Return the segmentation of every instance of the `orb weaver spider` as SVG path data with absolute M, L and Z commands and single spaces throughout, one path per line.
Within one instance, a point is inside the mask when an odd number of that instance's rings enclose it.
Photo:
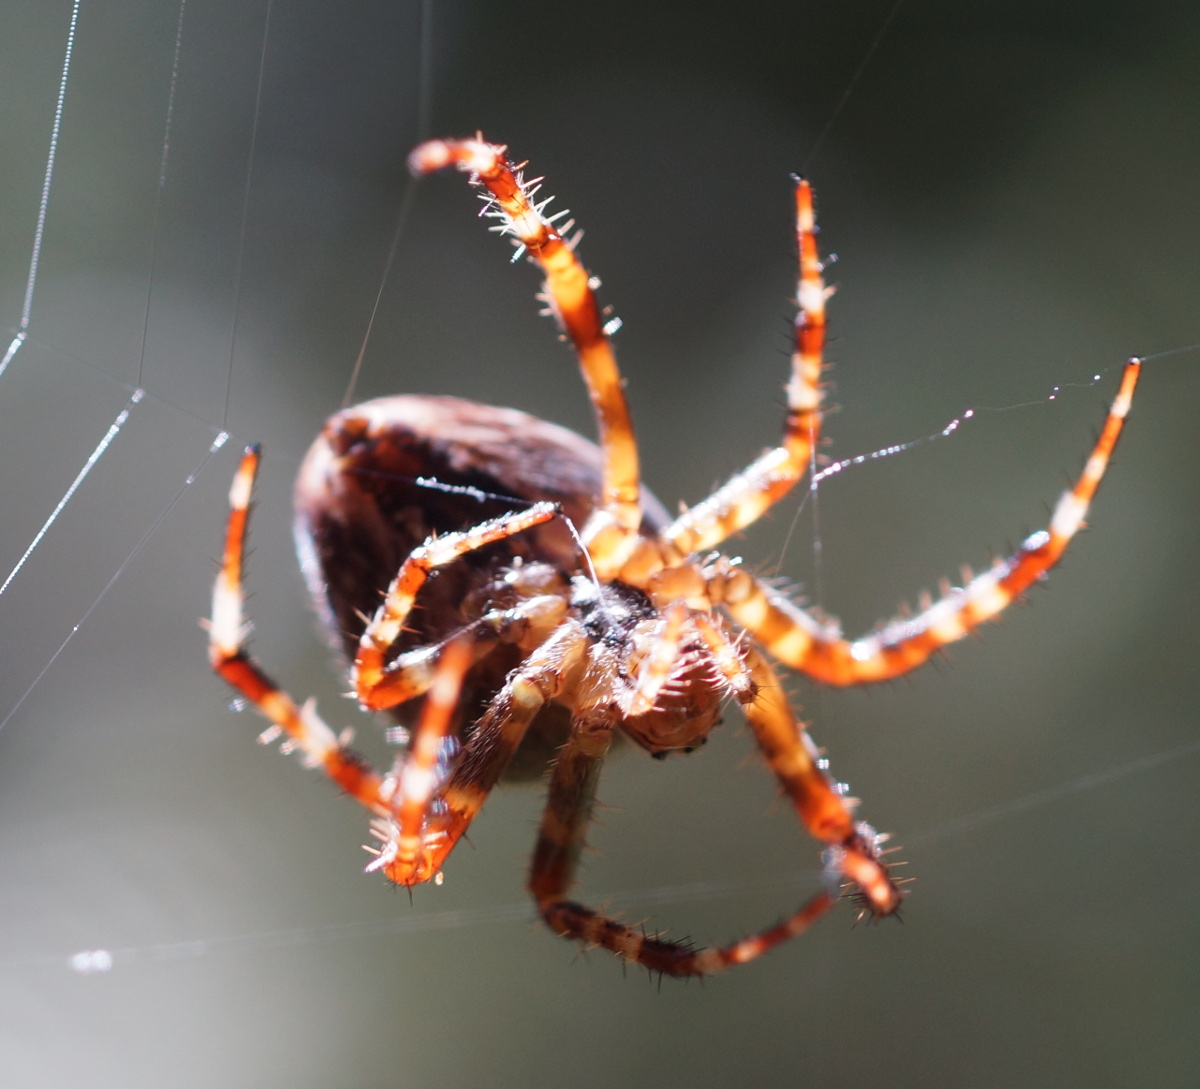
M 880 847 L 886 838 L 858 818 L 783 692 L 771 659 L 822 683 L 845 687 L 898 678 L 1002 611 L 1055 564 L 1082 523 L 1129 411 L 1140 363 L 1131 359 L 1084 472 L 1059 501 L 1047 529 L 1034 533 L 1013 554 L 911 615 L 853 641 L 714 549 L 785 496 L 808 471 L 820 433 L 826 289 L 816 245 L 812 190 L 802 178 L 794 185 L 799 267 L 794 347 L 783 440 L 703 501 L 671 520 L 640 484 L 637 446 L 606 323 L 566 225 L 532 201 L 537 188 L 498 146 L 477 138 L 427 141 L 412 152 L 409 166 L 418 176 L 455 165 L 482 191 L 489 215 L 545 273 L 543 300 L 574 348 L 597 417 L 599 447 L 562 428 L 519 412 L 446 397 L 388 396 L 341 411 L 328 420 L 303 463 L 296 485 L 296 534 L 301 564 L 318 609 L 352 662 L 352 684 L 360 704 L 413 725 L 406 747 L 387 771 L 376 771 L 319 717 L 311 700 L 300 707 L 248 656 L 242 610 L 244 545 L 259 449 L 248 447 L 232 486 L 224 557 L 214 590 L 209 649 L 213 669 L 271 720 L 263 741 L 278 737 L 370 811 L 375 857 L 368 867 L 407 887 L 433 879 L 499 779 L 551 765 L 548 794 L 528 885 L 540 915 L 555 932 L 671 976 L 707 975 L 750 960 L 803 931 L 835 904 L 842 881 L 853 887 L 865 913 L 895 914 L 903 896 Z M 779 924 L 726 946 L 703 948 L 655 937 L 569 899 L 603 759 L 620 732 L 657 758 L 702 745 L 729 696 L 740 705 L 762 755 L 807 831 L 824 846 L 825 888 Z

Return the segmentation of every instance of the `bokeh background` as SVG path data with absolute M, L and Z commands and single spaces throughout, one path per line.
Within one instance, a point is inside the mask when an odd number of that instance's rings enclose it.
M 968 408 L 993 407 L 954 435 L 833 479 L 820 492 L 818 534 L 798 497 L 732 548 L 797 582 L 855 632 L 1037 527 L 1089 445 L 1124 360 L 1200 341 L 1200 17 L 1192 3 L 904 2 L 814 156 L 813 151 L 893 3 L 553 4 L 428 0 L 424 55 L 417 3 L 274 0 L 258 96 L 264 5 L 186 0 L 164 186 L 159 185 L 179 7 L 145 0 L 83 1 L 28 341 L 0 380 L 0 574 L 11 570 L 137 386 L 147 393 L 0 601 L 0 1080 L 7 1086 L 859 1086 L 1193 1086 L 1200 1075 L 1198 551 L 1200 355 L 1183 353 L 1149 363 L 1128 432 L 1084 534 L 1045 591 L 911 682 L 838 695 L 795 681 L 796 698 L 871 821 L 895 833 L 917 881 L 902 924 L 852 928 L 848 906 L 772 957 L 703 986 L 653 985 L 597 952 L 584 957 L 533 922 L 522 885 L 541 799 L 537 788 L 499 791 L 447 869 L 445 885 L 407 898 L 362 872 L 363 815 L 309 772 L 252 741 L 260 726 L 208 672 L 198 618 L 205 613 L 236 451 L 249 440 L 266 444 L 249 578 L 256 653 L 284 683 L 372 741 L 315 629 L 290 548 L 290 478 L 322 419 L 342 401 L 408 184 L 403 159 L 418 133 L 487 133 L 529 159 L 588 231 L 581 251 L 625 325 L 618 338 L 649 483 L 668 504 L 697 499 L 774 439 L 781 419 L 794 267 L 788 172 L 805 168 L 817 187 L 824 249 L 836 251 L 830 457 L 844 457 L 933 434 Z M 704 752 L 661 764 L 627 751 L 609 764 L 582 894 L 701 941 L 730 939 L 774 919 L 812 891 L 817 853 L 782 805 L 733 715 Z M 570 358 L 533 302 L 537 276 L 482 229 L 461 178 L 419 184 L 382 300 L 357 392 L 441 391 L 515 406 L 591 433 L 588 407 Z M 0 2 L 0 322 L 18 322 L 71 4 Z M 111 971 L 80 975 L 71 956 L 107 949 Z M 222 427 L 232 440 L 204 460 Z

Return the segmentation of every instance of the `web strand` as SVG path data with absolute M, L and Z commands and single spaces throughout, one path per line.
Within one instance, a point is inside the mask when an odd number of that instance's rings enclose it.
M 0 723 L 1 732 L 49 671 L 84 624 L 116 584 L 129 566 L 150 540 L 188 489 L 196 480 L 213 455 L 224 445 L 228 438 L 227 433 L 221 432 L 213 441 L 197 466 L 186 478 L 182 485 L 121 563 L 100 592 L 73 625 L 69 633 Z
M 186 0 L 180 0 L 166 114 L 164 125 L 158 184 L 156 192 L 153 216 L 150 269 L 147 282 L 145 306 L 139 351 L 139 367 L 137 384 L 139 389 L 143 386 L 148 334 L 157 269 L 162 201 L 167 179 L 167 170 L 182 47 Z
M 899 13 L 904 0 L 896 0 L 881 24 L 864 54 L 859 64 L 851 76 L 844 91 L 812 146 L 801 170 L 801 174 L 807 174 L 822 145 L 837 121 L 882 42 Z
M 351 404 L 383 295 L 397 255 L 402 237 L 405 233 L 417 191 L 417 178 L 408 173 L 393 234 L 376 294 L 364 333 L 340 407 L 345 409 Z M 419 31 L 417 115 L 417 124 L 413 147 L 423 142 L 431 135 L 432 95 L 433 10 L 431 0 L 421 0 L 419 10 Z
M 273 5 L 273 0 L 267 0 L 265 11 L 252 125 L 251 130 L 236 257 L 233 296 L 233 314 L 230 331 L 230 341 L 225 384 L 221 426 L 223 432 L 227 427 L 231 401 L 233 373 L 240 319 L 250 204 L 265 81 L 267 54 Z
M 48 532 L 101 457 L 108 449 L 127 421 L 134 407 L 140 403 L 144 392 L 138 388 L 110 426 L 45 522 L 36 534 L 20 559 L 0 587 L 0 595 L 4 594 Z
M 68 34 L 40 200 L 29 269 L 18 332 L 9 345 L 0 363 L 0 377 L 4 374 L 9 364 L 25 340 L 30 320 L 52 184 L 72 58 L 74 50 L 81 0 L 74 0 Z
M 309 945 L 374 936 L 397 936 L 528 921 L 534 914 L 530 901 L 470 909 L 424 912 L 402 917 L 253 932 L 229 936 L 108 949 L 96 948 L 73 953 L 16 958 L 0 962 L 0 970 L 24 966 L 65 967 L 80 974 L 104 973 L 119 964 L 198 958 L 241 949 L 263 949 Z M 907 846 L 952 840 L 987 825 L 1052 805 L 1074 795 L 1106 787 L 1123 779 L 1200 755 L 1200 738 L 1178 746 L 1140 757 L 1102 771 L 1091 773 L 1012 800 L 951 819 L 904 838 Z M 763 877 L 670 884 L 600 896 L 605 903 L 678 904 L 728 899 L 738 895 L 798 884 L 798 878 Z M 799 877 L 811 877 L 815 886 L 818 873 Z
M 146 340 L 153 288 L 162 192 L 165 183 L 169 144 L 182 41 L 185 0 L 181 0 L 178 18 L 160 165 L 159 182 L 155 203 L 152 260 L 147 286 L 139 365 L 139 381 L 126 406 L 118 415 L 14 567 L 0 586 L 0 597 L 5 593 L 101 457 L 109 448 L 127 421 L 134 407 L 141 403 L 146 394 L 140 384 L 144 371 Z M 41 197 L 37 224 L 20 330 L 0 365 L 0 376 L 26 337 L 45 226 L 71 61 L 74 49 L 80 2 L 76 0 L 73 9 Z

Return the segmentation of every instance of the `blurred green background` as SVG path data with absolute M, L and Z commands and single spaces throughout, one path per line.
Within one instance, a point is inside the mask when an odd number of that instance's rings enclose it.
M 908 683 L 840 694 L 793 683 L 817 739 L 878 827 L 894 832 L 917 879 L 903 924 L 853 929 L 845 906 L 792 946 L 706 986 L 653 985 L 597 952 L 585 957 L 532 921 L 522 885 L 541 797 L 535 788 L 499 791 L 447 868 L 445 885 L 404 897 L 362 872 L 363 815 L 312 774 L 253 743 L 260 726 L 207 671 L 202 631 L 236 450 L 250 440 L 267 446 L 249 572 L 256 655 L 299 696 L 316 693 L 328 718 L 372 737 L 314 629 L 290 547 L 290 480 L 310 439 L 341 399 L 380 280 L 419 123 L 420 13 L 416 3 L 274 0 L 251 164 L 264 5 L 187 0 L 165 184 L 157 200 L 179 7 L 145 0 L 83 1 L 29 340 L 0 382 L 0 575 L 10 571 L 140 381 L 143 400 L 0 602 L 0 1080 L 10 1086 L 923 1086 L 1193 1086 L 1200 1075 L 1200 849 L 1197 630 L 1200 355 L 1153 361 L 1091 523 L 1046 592 Z M 650 485 L 668 505 L 699 498 L 778 435 L 794 277 L 789 171 L 807 169 L 817 189 L 824 251 L 834 251 L 832 457 L 931 435 L 968 408 L 1026 406 L 979 416 L 953 437 L 839 476 L 820 491 L 820 565 L 798 496 L 732 549 L 793 579 L 856 632 L 1037 526 L 1086 451 L 1125 358 L 1200 341 L 1200 15 L 1192 3 L 905 2 L 814 158 L 812 150 L 892 3 L 580 4 L 432 2 L 428 100 L 433 134 L 484 133 L 509 144 L 588 229 L 581 252 L 625 326 L 617 338 Z M 609 763 L 582 895 L 703 941 L 732 939 L 786 912 L 812 889 L 817 853 L 782 805 L 733 715 L 704 752 L 659 764 L 629 751 Z M 534 305 L 537 276 L 483 230 L 461 177 L 421 182 L 386 288 L 357 392 L 446 392 L 515 406 L 592 434 L 588 406 L 572 361 Z M 18 322 L 71 4 L 0 1 L 0 323 Z M 78 975 L 67 958 L 96 947 L 113 952 L 111 973 Z M 168 511 L 222 425 L 233 435 Z

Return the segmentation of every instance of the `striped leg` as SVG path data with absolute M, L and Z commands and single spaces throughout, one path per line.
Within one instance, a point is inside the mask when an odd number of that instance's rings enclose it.
M 895 913 L 902 896 L 879 857 L 879 846 L 883 839 L 868 825 L 854 819 L 852 809 L 857 803 L 844 797 L 826 774 L 823 760 L 808 734 L 798 721 L 777 676 L 758 650 L 750 646 L 744 658 L 753 686 L 753 696 L 742 707 L 763 755 L 811 835 L 829 846 L 826 858 L 830 876 L 840 873 L 859 886 L 867 911 L 879 916 Z
M 543 704 L 557 696 L 582 660 L 586 649 L 586 635 L 578 621 L 568 621 L 526 660 L 495 697 L 465 743 L 427 815 L 417 855 L 401 861 L 398 850 L 401 830 L 397 821 L 380 823 L 376 832 L 384 844 L 382 859 L 378 866 L 395 884 L 410 885 L 429 880 L 438 873 L 445 859 L 475 818 Z
M 215 672 L 250 701 L 273 724 L 259 739 L 265 743 L 285 733 L 284 751 L 297 751 L 306 765 L 322 769 L 340 788 L 380 818 L 399 811 L 406 829 L 413 827 L 415 808 L 428 806 L 432 765 L 430 747 L 435 754 L 450 708 L 454 705 L 470 654 L 466 643 L 453 644 L 437 669 L 434 691 L 416 731 L 414 749 L 396 774 L 384 777 L 348 746 L 350 730 L 338 735 L 319 717 L 311 700 L 302 707 L 274 683 L 250 657 L 243 644 L 247 628 L 243 616 L 243 586 L 244 554 L 251 495 L 260 457 L 259 447 L 251 446 L 245 452 L 230 493 L 230 511 L 223 561 L 215 583 L 209 645 L 210 662 Z
M 378 813 L 371 825 L 372 834 L 382 845 L 380 849 L 366 848 L 376 857 L 366 870 L 383 870 L 390 875 L 403 874 L 409 879 L 398 883 L 411 885 L 435 877 L 437 870 L 421 873 L 420 862 L 437 833 L 430 833 L 427 829 L 435 797 L 445 778 L 445 765 L 453 750 L 447 744 L 464 677 L 472 662 L 470 637 L 459 637 L 448 643 L 439 661 L 408 750 L 397 761 L 392 773 L 385 779 L 382 793 L 387 803 L 387 812 Z
M 428 539 L 409 554 L 387 591 L 384 601 L 362 634 L 351 677 L 362 705 L 375 710 L 386 709 L 420 694 L 430 679 L 428 652 L 411 652 L 390 666 L 386 662 L 386 654 L 403 632 L 405 621 L 413 609 L 417 595 L 433 570 L 450 563 L 465 554 L 550 520 L 560 511 L 556 503 L 540 502 L 521 512 L 511 513 L 483 523 L 467 531 Z
M 668 607 L 661 632 L 653 643 L 653 652 L 639 663 L 632 693 L 622 709 L 623 716 L 630 717 L 646 714 L 652 710 L 670 675 L 679 658 L 681 647 L 680 643 L 683 627 L 688 615 L 685 604 L 677 602 Z
M 449 644 L 463 634 L 471 637 L 473 660 L 478 662 L 501 643 L 513 643 L 529 647 L 542 643 L 561 622 L 567 611 L 567 602 L 561 595 L 533 595 L 510 608 L 491 610 L 465 628 L 439 643 L 418 647 L 398 655 L 382 669 L 378 681 L 371 690 L 371 699 L 379 708 L 392 708 L 426 693 L 434 681 L 436 664 Z
M 1060 497 L 1048 528 L 1030 535 L 1012 556 L 996 561 L 990 569 L 924 607 L 916 616 L 895 618 L 873 634 L 852 641 L 844 639 L 836 622 L 822 621 L 761 584 L 742 569 L 719 560 L 708 568 L 708 582 L 714 603 L 720 603 L 775 659 L 824 683 L 846 686 L 891 679 L 918 667 L 939 649 L 955 642 L 1001 612 L 1056 564 L 1081 525 L 1124 426 L 1140 371 L 1139 359 L 1127 362 L 1119 389 L 1098 439 L 1076 484 Z
M 574 880 L 591 813 L 601 765 L 612 739 L 613 723 L 607 716 L 577 716 L 570 738 L 556 761 L 532 863 L 529 888 L 546 923 L 561 936 L 604 948 L 653 972 L 680 977 L 708 975 L 754 959 L 784 941 L 801 933 L 837 901 L 829 894 L 821 893 L 788 918 L 763 932 L 723 947 L 695 949 L 687 942 L 650 937 L 639 927 L 628 926 L 566 897 Z
M 600 503 L 583 535 L 601 577 L 608 577 L 619 564 L 618 556 L 634 543 L 642 518 L 639 491 L 639 469 L 636 442 L 616 360 L 593 289 L 594 283 L 573 252 L 578 238 L 566 239 L 574 221 L 556 227 L 554 221 L 567 212 L 544 218 L 542 210 L 547 202 L 531 203 L 539 184 L 524 180 L 517 166 L 507 159 L 506 148 L 477 139 L 431 140 L 417 147 L 409 156 L 410 170 L 419 175 L 455 165 L 488 190 L 503 232 L 512 234 L 544 270 L 546 301 L 573 343 L 595 411 L 604 462 Z
M 273 724 L 260 738 L 266 743 L 285 732 L 285 749 L 298 751 L 307 765 L 320 768 L 347 793 L 373 813 L 372 834 L 382 844 L 368 870 L 381 870 L 394 882 L 409 886 L 435 878 L 446 856 L 469 825 L 543 703 L 557 694 L 583 655 L 587 638 L 578 623 L 562 624 L 506 683 L 446 774 L 447 748 L 444 744 L 463 681 L 473 657 L 471 631 L 448 642 L 423 691 L 429 693 L 410 746 L 387 777 L 380 774 L 348 746 L 350 730 L 336 736 L 310 702 L 300 707 L 261 670 L 244 649 L 243 587 L 244 551 L 253 485 L 261 455 L 257 446 L 247 448 L 232 486 L 224 558 L 215 583 L 209 649 L 213 670 L 254 704 Z M 511 611 L 506 618 L 492 617 L 497 624 L 545 623 L 561 615 L 561 600 L 537 596 Z
M 824 284 L 816 243 L 812 191 L 807 181 L 796 179 L 796 226 L 799 250 L 798 311 L 795 321 L 796 346 L 792 358 L 792 375 L 787 387 L 788 410 L 782 445 L 768 451 L 707 499 L 686 511 L 661 533 L 660 539 L 680 555 L 708 550 L 759 518 L 772 505 L 786 495 L 807 470 L 820 431 L 822 392 L 820 383 L 826 327 L 825 302 L 831 291 Z

